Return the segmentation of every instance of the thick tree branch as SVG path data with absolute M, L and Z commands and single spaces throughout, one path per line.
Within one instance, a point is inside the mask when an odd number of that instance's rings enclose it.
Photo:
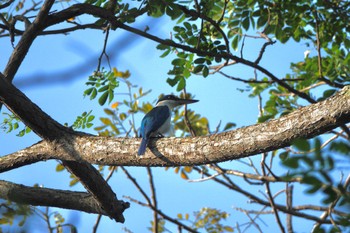
M 38 14 L 33 23 L 29 25 L 29 26 L 25 31 L 21 39 L 17 45 L 10 58 L 4 71 L 5 77 L 10 81 L 12 81 L 18 69 L 22 63 L 33 42 L 37 36 L 40 31 L 45 28 L 43 26 L 46 20 L 48 14 L 52 6 L 55 1 L 53 0 L 46 0 L 40 10 Z
M 53 151 L 60 151 L 72 159 L 70 159 L 62 162 L 67 169 L 76 176 L 86 189 L 94 196 L 109 215 L 112 218 L 119 222 L 124 222 L 124 218 L 122 214 L 125 209 L 129 207 L 128 203 L 125 203 L 117 199 L 116 195 L 108 184 L 104 180 L 97 170 L 93 166 L 86 162 L 79 159 L 81 157 L 78 151 L 73 147 L 75 139 L 75 134 L 72 130 L 61 125 L 41 110 L 38 106 L 33 103 L 21 92 L 6 80 L 4 76 L 0 73 L 0 101 L 8 107 L 13 112 L 28 126 L 45 141 L 47 148 L 51 148 L 51 153 L 57 153 Z
M 141 139 L 129 138 L 111 138 L 74 134 L 69 142 L 64 147 L 75 151 L 74 156 L 61 149 L 54 149 L 46 142 L 41 142 L 30 147 L 0 158 L 0 172 L 41 160 L 52 159 L 57 159 L 69 161 L 84 161 L 95 164 L 106 165 L 141 166 L 173 166 L 196 165 L 220 162 L 241 158 L 286 147 L 290 145 L 296 138 L 311 138 L 326 132 L 350 121 L 350 87 L 345 87 L 342 91 L 324 101 L 301 108 L 280 118 L 263 123 L 241 128 L 236 130 L 208 136 L 188 138 L 155 138 L 150 143 L 150 148 L 143 157 L 135 156 Z M 25 114 L 35 114 L 29 112 Z
M 48 206 L 69 209 L 83 211 L 89 213 L 93 213 L 107 215 L 106 211 L 101 208 L 99 204 L 92 195 L 86 192 L 76 192 L 60 190 L 37 187 L 30 187 L 13 183 L 11 182 L 0 180 L 0 198 L 23 204 L 28 204 L 36 206 Z

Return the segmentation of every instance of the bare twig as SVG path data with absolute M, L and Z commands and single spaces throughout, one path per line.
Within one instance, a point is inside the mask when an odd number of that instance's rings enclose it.
M 11 5 L 14 1 L 15 0 L 9 0 L 9 1 L 5 3 L 0 5 L 0 9 L 3 9 Z
M 124 197 L 128 199 L 130 199 L 129 200 L 142 206 L 151 208 L 152 210 L 157 211 L 158 215 L 159 215 L 166 220 L 167 220 L 178 226 L 178 227 L 182 229 L 182 228 L 192 233 L 197 233 L 199 232 L 186 225 L 176 220 L 176 219 L 169 216 L 165 214 L 160 210 L 159 209 L 155 209 L 154 206 L 142 202 L 127 196 Z
M 260 227 L 255 221 L 255 219 L 253 219 L 247 211 L 243 210 L 243 214 L 244 212 L 245 214 L 249 219 L 252 225 L 255 226 L 255 227 L 260 233 L 264 233 L 263 232 Z
M 149 182 L 151 191 L 152 205 L 155 208 L 153 209 L 158 209 L 157 199 L 156 196 L 155 185 L 154 183 L 152 171 L 150 167 L 146 167 L 149 178 Z M 153 216 L 154 220 L 153 231 L 154 233 L 158 233 L 158 230 L 159 220 L 157 211 L 153 211 L 154 215 Z
M 338 194 L 337 198 L 329 205 L 327 209 L 320 217 L 320 219 L 325 220 L 330 216 L 333 211 L 334 213 L 334 208 L 340 199 L 341 197 L 342 196 Z M 343 188 L 344 186 L 344 190 L 347 190 L 347 188 L 350 184 L 350 173 L 344 183 Z M 316 231 L 314 230 L 321 226 L 322 223 L 321 222 L 317 222 L 313 227 L 312 232 Z M 336 224 L 338 224 L 332 219 L 331 218 L 331 222 L 335 228 L 338 228 Z
M 48 14 L 52 6 L 55 1 L 53 0 L 46 0 L 42 6 L 37 16 L 34 21 L 30 26 L 25 32 L 17 45 L 10 58 L 8 62 L 4 71 L 4 75 L 8 81 L 12 81 L 17 71 L 28 51 L 34 40 L 37 36 L 44 28 L 44 24 L 48 16 Z
M 275 204 L 274 199 L 272 195 L 270 187 L 269 182 L 266 182 L 265 184 L 269 202 L 270 202 L 271 207 L 273 210 L 276 220 L 277 223 L 281 231 L 282 232 L 284 233 L 285 231 L 284 227 L 283 226 L 279 216 L 278 211 Z M 267 154 L 265 153 L 262 154 L 261 168 L 263 175 L 266 176 L 266 172 L 265 170 L 266 166 L 265 165 L 265 161 Z
M 106 51 L 107 44 L 109 35 L 110 27 L 108 24 L 105 30 L 105 34 L 106 33 L 104 42 L 103 49 L 100 56 L 99 55 L 97 70 L 98 72 L 101 71 L 101 67 L 102 61 L 103 56 L 105 56 L 107 60 L 109 67 L 111 70 L 110 60 L 108 55 Z
M 286 205 L 287 209 L 291 209 L 293 205 L 292 203 L 293 193 L 293 185 L 289 185 L 289 183 L 286 183 Z M 286 224 L 288 233 L 292 233 L 294 232 L 293 229 L 292 220 L 292 216 L 291 214 L 287 214 L 286 219 Z
M 217 72 L 225 77 L 235 81 L 237 81 L 245 83 L 254 83 L 261 84 L 265 83 L 270 84 L 277 82 L 273 80 L 264 80 L 248 79 L 244 79 L 232 76 L 225 73 L 221 71 L 215 71 Z M 279 79 L 282 81 L 291 82 L 295 82 L 302 81 L 305 79 Z M 293 94 L 289 94 L 287 95 L 291 95 Z
M 267 46 L 272 45 L 277 42 L 275 41 L 269 40 L 269 41 L 264 43 L 257 58 L 254 63 L 256 64 L 260 64 L 258 63 L 260 62 L 262 58 L 264 53 Z
M 92 232 L 95 233 L 96 233 L 101 219 L 102 217 L 102 215 L 100 214 L 98 214 L 95 224 L 94 224 Z M 106 182 L 108 182 L 114 173 L 115 169 L 116 171 L 116 166 L 112 166 L 110 171 L 106 178 Z

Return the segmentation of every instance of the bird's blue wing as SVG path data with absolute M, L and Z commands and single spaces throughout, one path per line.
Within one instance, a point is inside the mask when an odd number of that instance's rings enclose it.
M 143 117 L 141 124 L 141 134 L 142 140 L 138 151 L 138 155 L 142 155 L 145 153 L 146 149 L 151 133 L 155 132 L 158 129 L 164 124 L 170 115 L 169 107 L 165 106 L 159 106 L 154 108 Z
M 141 136 L 144 138 L 149 138 L 151 134 L 152 133 L 157 131 L 166 121 L 170 116 L 170 112 L 168 107 L 166 106 L 160 106 L 153 108 L 151 111 L 146 114 L 141 123 Z

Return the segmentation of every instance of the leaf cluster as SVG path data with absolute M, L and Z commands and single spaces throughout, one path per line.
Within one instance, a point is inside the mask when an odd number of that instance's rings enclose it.
M 298 176 L 302 177 L 302 182 L 308 186 L 306 193 L 310 194 L 321 193 L 326 197 L 322 201 L 323 204 L 337 203 L 338 206 L 350 205 L 350 192 L 344 188 L 342 181 L 338 182 L 334 180 L 334 176 L 332 176 L 332 172 L 336 172 L 339 165 L 335 160 L 336 156 L 334 153 L 330 155 L 321 150 L 321 142 L 319 138 L 315 138 L 312 145 L 309 140 L 299 139 L 294 141 L 293 145 L 297 150 L 292 153 L 287 151 L 280 153 L 280 157 L 283 165 L 289 169 L 288 174 L 283 178 L 287 180 L 292 177 Z M 333 142 L 330 151 L 345 152 L 347 157 L 350 152 L 348 144 L 341 143 L 341 145 L 337 142 Z M 337 202 L 340 198 L 341 202 Z
M 2 201 L 0 204 L 0 212 L 1 216 L 0 221 L 0 225 L 8 225 L 12 226 L 15 222 L 19 227 L 22 227 L 27 219 L 27 218 L 33 214 L 33 208 L 28 205 L 24 205 L 7 201 Z M 0 226 L 0 232 L 2 232 L 2 228 Z
M 90 96 L 90 100 L 91 100 L 95 99 L 99 94 L 98 102 L 101 106 L 105 104 L 108 101 L 110 104 L 114 97 L 114 89 L 119 86 L 119 81 L 117 80 L 118 76 L 115 72 L 102 70 L 100 73 L 100 71 L 96 71 L 93 75 L 89 76 L 88 81 L 85 85 L 90 86 L 92 86 L 84 91 L 84 96 Z
M 31 132 L 31 130 L 28 126 L 24 125 L 20 119 L 18 117 L 11 113 L 3 113 L 3 114 L 5 117 L 3 121 L 0 125 L 0 128 L 7 133 L 11 133 L 10 132 L 19 130 L 16 135 L 16 136 L 21 137 Z M 21 127 L 22 128 L 20 131 L 19 128 Z
M 183 215 L 182 213 L 177 214 L 177 219 L 181 221 L 184 221 L 189 222 L 193 225 L 193 229 L 196 230 L 204 230 L 205 232 L 212 233 L 234 232 L 233 228 L 230 226 L 223 223 L 229 216 L 229 214 L 223 211 L 217 209 L 206 207 L 204 207 L 198 211 L 194 212 L 192 217 L 187 213 Z

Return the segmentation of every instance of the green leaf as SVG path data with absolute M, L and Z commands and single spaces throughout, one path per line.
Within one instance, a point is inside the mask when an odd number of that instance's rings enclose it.
M 279 158 L 283 161 L 285 161 L 289 156 L 289 152 L 285 151 L 286 152 L 283 152 L 279 154 Z
M 170 49 L 167 49 L 164 53 L 159 56 L 162 58 L 163 58 L 167 56 L 171 51 Z
M 298 157 L 289 157 L 283 161 L 282 162 L 284 165 L 290 168 L 296 169 L 296 167 L 297 169 L 299 165 L 298 160 L 299 160 Z
M 101 117 L 100 120 L 103 124 L 107 125 L 111 125 L 112 123 L 112 121 L 108 118 Z
M 229 226 L 225 226 L 224 229 L 226 232 L 234 232 L 233 228 Z
M 107 100 L 109 92 L 108 94 L 108 92 L 104 92 L 101 96 L 98 101 L 101 106 L 105 104 Z
M 234 36 L 232 40 L 231 45 L 234 50 L 237 50 L 238 48 L 239 36 L 237 35 L 235 36 Z
M 179 81 L 177 77 L 173 78 L 174 79 L 169 78 L 167 79 L 167 83 L 171 86 L 173 86 L 171 87 L 175 86 L 178 82 Z
M 65 169 L 63 165 L 61 164 L 57 164 L 56 169 L 57 172 L 63 171 Z
M 203 70 L 204 66 L 205 65 L 198 65 L 194 67 L 193 72 L 194 73 L 196 74 L 201 72 Z
M 93 89 L 90 96 L 90 100 L 95 99 L 97 95 L 97 90 L 98 89 L 94 88 Z
M 177 89 L 175 90 L 180 91 L 184 89 L 186 85 L 186 81 L 185 78 L 181 78 L 178 83 L 177 88 Z
M 296 139 L 292 141 L 292 145 L 294 146 L 301 151 L 306 151 L 304 152 L 310 151 L 310 145 L 308 141 L 309 140 L 298 138 L 300 139 Z
M 258 119 L 258 123 L 262 123 L 267 121 L 267 120 L 275 118 L 273 117 L 275 116 L 271 114 L 267 114 L 267 115 L 260 116 Z
M 268 20 L 267 15 L 263 14 L 258 18 L 257 23 L 257 27 L 259 28 L 263 26 L 267 23 L 267 18 Z
M 202 75 L 203 73 L 203 77 L 207 77 L 209 74 L 209 70 L 207 66 L 204 66 L 203 68 Z
M 237 126 L 235 125 L 237 124 L 230 122 L 226 124 L 223 130 L 225 131 L 233 128 Z
M 103 86 L 97 90 L 99 91 L 97 92 L 104 92 L 108 90 L 109 88 L 109 86 L 107 85 Z
M 108 115 L 113 116 L 114 114 L 114 112 L 112 110 L 108 109 L 104 109 L 104 112 Z
M 242 24 L 243 28 L 247 31 L 248 31 L 250 24 L 249 17 L 247 17 L 243 19 Z
M 198 58 L 194 60 L 194 63 L 197 64 L 201 64 L 205 63 L 206 59 L 204 58 Z
M 94 120 L 95 118 L 95 116 L 94 115 L 90 115 L 87 120 L 87 122 L 90 122 Z

